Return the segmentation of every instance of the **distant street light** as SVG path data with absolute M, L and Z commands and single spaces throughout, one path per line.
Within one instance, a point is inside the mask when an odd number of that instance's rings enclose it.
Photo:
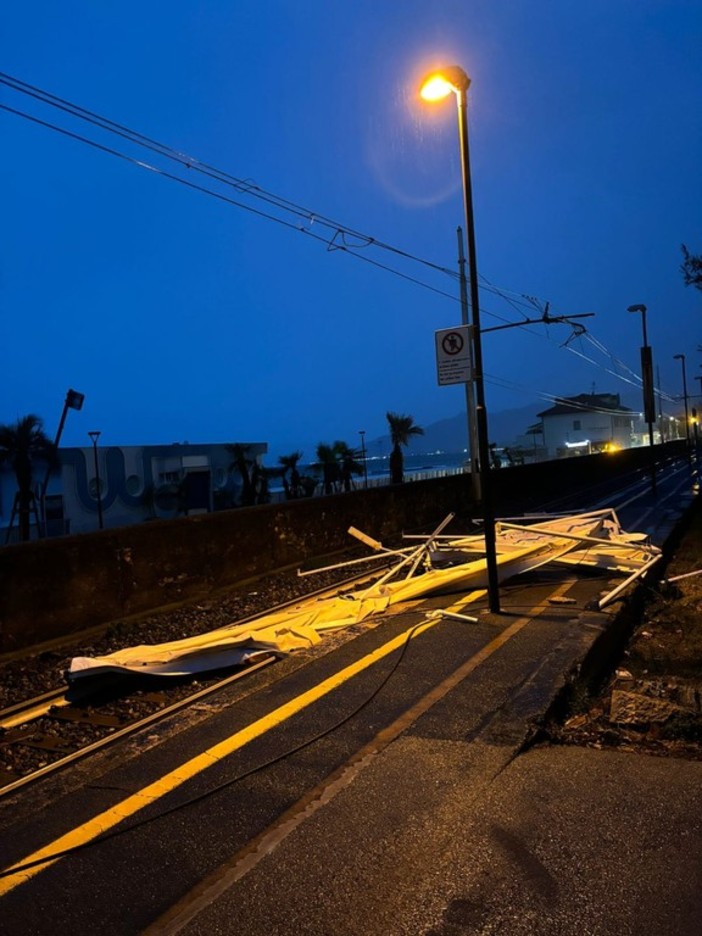
M 456 95 L 459 134 L 470 283 L 470 296 L 472 316 L 472 339 L 474 372 L 472 376 L 476 393 L 476 409 L 475 418 L 478 446 L 478 465 L 482 506 L 484 518 L 489 607 L 493 613 L 499 613 L 500 606 L 496 548 L 495 525 L 490 478 L 489 440 L 484 388 L 476 250 L 469 150 L 467 111 L 467 93 L 470 81 L 466 73 L 458 66 L 450 66 L 427 77 L 421 86 L 420 95 L 426 101 L 436 101 L 444 99 L 452 93 Z
M 89 431 L 88 434 L 92 441 L 94 452 L 94 462 L 95 478 L 98 512 L 98 521 L 99 529 L 103 530 L 103 516 L 102 509 L 101 484 L 99 470 L 97 447 L 98 440 L 101 434 L 101 431 Z
M 691 461 L 690 429 L 690 425 L 688 409 L 688 396 L 685 361 L 686 359 L 684 354 L 675 354 L 674 359 L 681 361 L 681 365 L 683 385 L 683 393 L 685 417 L 685 427 L 686 449 L 688 460 Z
M 654 441 L 653 430 L 653 425 L 655 421 L 655 408 L 653 375 L 652 352 L 647 340 L 646 317 L 647 307 L 642 304 L 628 306 L 628 312 L 638 312 L 642 313 L 643 339 L 643 344 L 641 348 L 641 362 L 644 410 L 644 416 L 648 426 L 649 442 L 651 459 L 650 464 L 652 493 L 656 496 L 656 479 L 655 458 L 653 450 Z
M 365 430 L 359 430 L 359 434 L 361 438 L 361 453 L 363 462 L 364 480 L 364 488 L 368 488 L 367 461 L 365 443 Z

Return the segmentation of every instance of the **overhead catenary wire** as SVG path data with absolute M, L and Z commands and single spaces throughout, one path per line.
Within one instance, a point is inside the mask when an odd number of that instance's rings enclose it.
M 235 207 L 240 208 L 264 219 L 278 223 L 285 227 L 302 233 L 327 245 L 328 249 L 339 250 L 415 284 L 457 302 L 457 297 L 365 255 L 357 253 L 356 249 L 342 243 L 330 244 L 328 238 L 322 237 L 294 223 L 237 200 L 229 196 L 188 180 L 84 136 L 1 103 L 0 109 L 21 117 L 106 153 L 117 157 L 162 177 L 204 194 L 208 195 Z
M 354 249 L 374 246 L 425 266 L 455 279 L 459 277 L 456 271 L 381 241 L 372 236 L 356 230 L 285 198 L 267 191 L 251 180 L 239 178 L 125 126 L 27 83 L 0 72 L 0 83 L 82 120 L 160 155 L 181 165 L 230 186 L 245 194 L 293 214 L 303 220 L 326 228 L 333 232 L 329 242 L 333 249 L 338 249 L 339 244 L 332 244 L 338 236 L 351 236 L 360 242 L 353 245 Z
M 458 303 L 459 296 L 369 256 L 366 249 L 373 247 L 452 279 L 459 279 L 456 271 L 386 243 L 282 197 L 267 191 L 250 179 L 242 178 L 212 166 L 115 121 L 5 73 L 0 72 L 0 84 L 133 144 L 174 162 L 186 170 L 197 172 L 216 182 L 232 188 L 242 195 L 260 201 L 272 210 L 265 210 L 204 185 L 197 183 L 71 130 L 5 104 L 0 104 L 1 109 L 165 178 L 259 217 L 299 232 L 326 246 L 328 252 L 341 251 L 415 285 Z M 510 326 L 521 327 L 545 340 L 551 340 L 541 329 L 532 328 L 525 311 L 543 307 L 541 301 L 497 286 L 481 274 L 479 289 L 499 297 L 524 318 L 523 322 L 512 320 L 491 310 L 480 308 L 482 313 Z M 585 328 L 571 336 L 586 337 L 592 344 L 631 374 L 631 379 L 598 363 L 566 342 L 564 348 L 592 365 L 632 386 L 640 386 L 641 378 L 616 359 Z M 659 398 L 671 402 L 675 399 L 656 388 Z M 313 224 L 328 233 L 321 236 L 310 229 Z M 276 210 L 288 214 L 291 219 L 271 212 Z

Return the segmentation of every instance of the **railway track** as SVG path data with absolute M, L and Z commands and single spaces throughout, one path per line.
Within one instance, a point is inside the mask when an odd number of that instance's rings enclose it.
M 233 672 L 201 674 L 196 678 L 162 678 L 154 677 L 101 681 L 98 687 L 59 687 L 15 703 L 0 711 L 0 798 L 34 782 L 203 700 L 276 661 L 276 655 L 270 654 L 256 659 Z M 351 577 L 341 577 L 333 584 L 309 591 L 267 609 L 240 619 L 237 624 L 249 623 L 264 614 L 291 607 L 303 600 L 322 599 L 356 587 L 377 577 L 379 564 L 375 563 L 374 572 L 362 571 Z
M 101 688 L 100 696 L 78 693 L 64 685 L 0 710 L 0 798 L 165 718 L 215 693 L 252 672 L 270 664 L 276 658 L 271 655 L 233 673 L 199 676 L 197 681 L 152 678 L 148 683 L 142 679 L 129 682 L 121 680 L 112 687 Z M 306 590 L 298 579 L 299 591 L 292 599 L 265 608 L 261 605 L 257 613 L 239 617 L 237 623 L 252 621 L 263 614 L 293 606 L 302 600 L 320 598 L 348 590 L 377 577 L 382 566 L 375 562 L 372 571 L 365 570 L 350 577 L 337 574 L 335 581 L 315 590 Z

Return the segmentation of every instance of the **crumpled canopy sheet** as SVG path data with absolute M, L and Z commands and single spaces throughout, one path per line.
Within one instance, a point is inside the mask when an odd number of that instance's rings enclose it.
M 634 572 L 641 569 L 654 558 L 661 555 L 661 550 L 656 546 L 648 542 L 646 534 L 636 532 L 630 533 L 623 530 L 614 512 L 603 511 L 604 517 L 600 527 L 595 534 L 586 534 L 586 541 L 574 544 L 574 548 L 553 561 L 558 565 L 583 566 L 624 573 Z M 576 525 L 564 527 L 562 518 L 555 522 L 551 520 L 535 524 L 531 529 L 536 530 L 559 529 L 580 535 L 583 531 Z M 503 532 L 502 536 L 498 533 L 497 549 L 510 548 L 510 541 L 503 538 L 507 534 L 519 532 L 508 527 Z
M 347 627 L 359 623 L 371 614 L 382 612 L 390 605 L 446 590 L 482 588 L 487 584 L 486 560 L 480 559 L 445 569 L 433 569 L 400 581 L 388 582 L 368 589 L 359 596 L 347 596 L 304 602 L 292 608 L 266 615 L 253 622 L 225 627 L 199 636 L 157 645 L 141 645 L 99 657 L 76 657 L 71 662 L 67 677 L 69 682 L 106 673 L 182 676 L 245 663 L 264 653 L 283 653 L 311 647 L 320 641 L 320 634 L 327 630 Z M 497 557 L 498 576 L 501 580 L 545 563 L 577 545 L 571 540 L 558 540 L 542 534 L 526 546 Z
M 67 676 L 69 682 L 104 673 L 181 676 L 242 664 L 265 654 L 276 653 L 281 654 L 310 647 L 320 642 L 320 633 L 329 629 L 347 627 L 361 621 L 369 615 L 385 609 L 390 601 L 387 597 L 352 600 L 336 597 L 325 601 L 309 601 L 244 624 L 227 626 L 195 637 L 154 645 L 140 645 L 98 657 L 77 657 L 72 660 Z
M 242 664 L 264 654 L 281 654 L 314 646 L 325 631 L 354 625 L 394 604 L 445 591 L 473 590 L 487 587 L 487 565 L 484 557 L 444 568 L 430 568 L 422 573 L 391 581 L 389 573 L 372 586 L 356 594 L 303 601 L 290 608 L 268 614 L 252 622 L 230 625 L 199 636 L 157 645 L 141 645 L 99 657 L 77 657 L 72 660 L 67 677 L 69 682 L 106 673 L 181 676 Z M 559 534 L 567 533 L 574 537 L 592 536 L 602 531 L 603 518 L 600 514 L 548 520 L 548 530 L 540 530 L 538 524 L 527 530 L 518 528 L 499 530 L 496 562 L 499 582 L 553 561 L 560 561 L 575 551 L 588 553 L 598 547 Z M 429 550 L 419 547 L 416 556 L 430 555 Z

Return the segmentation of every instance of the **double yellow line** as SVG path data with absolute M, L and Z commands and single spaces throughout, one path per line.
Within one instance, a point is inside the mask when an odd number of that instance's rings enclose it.
M 405 631 L 387 643 L 233 735 L 206 750 L 137 792 L 3 871 L 6 876 L 0 878 L 0 896 L 9 892 L 61 858 L 65 852 L 80 847 L 102 835 L 123 821 L 177 788 L 196 775 L 282 723 L 331 692 L 345 682 L 399 648 L 408 640 L 415 638 L 437 623 L 437 619 L 430 619 Z M 13 874 L 14 867 L 33 865 Z
M 423 622 L 406 630 L 382 646 L 300 695 L 181 765 L 147 786 L 1 872 L 0 883 L 0 896 L 8 893 L 57 861 L 71 850 L 83 847 L 127 819 L 171 792 L 199 773 L 230 755 L 311 705 L 341 685 L 438 623 L 441 618 L 428 616 Z M 514 622 L 467 661 L 439 687 L 427 694 L 420 707 L 424 711 L 502 646 L 546 607 L 545 603 L 532 609 L 529 615 Z M 485 590 L 472 592 L 444 610 L 455 613 L 485 595 Z M 566 591 L 572 586 L 571 581 L 556 588 L 555 595 Z

